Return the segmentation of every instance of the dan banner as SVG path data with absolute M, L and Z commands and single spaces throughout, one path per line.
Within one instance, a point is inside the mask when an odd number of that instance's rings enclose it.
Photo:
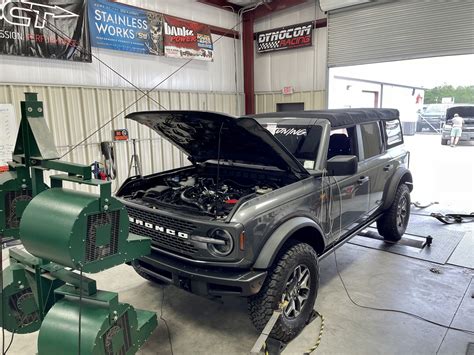
M 164 44 L 164 54 L 168 57 L 205 60 L 208 61 L 213 61 L 213 43 L 209 26 L 204 24 L 178 18 L 166 15 L 163 15 L 164 27 L 164 36 L 163 40 Z
M 58 59 L 76 61 L 91 62 L 90 47 L 87 16 L 87 0 L 0 0 L 0 54 Z
M 257 51 L 260 53 L 305 47 L 312 46 L 312 34 L 313 26 L 312 22 L 308 22 L 269 30 L 257 33 Z
M 93 47 L 104 48 L 129 52 L 154 55 L 163 55 L 163 14 L 139 8 L 117 3 L 110 2 L 106 0 L 90 0 L 89 11 L 91 37 Z

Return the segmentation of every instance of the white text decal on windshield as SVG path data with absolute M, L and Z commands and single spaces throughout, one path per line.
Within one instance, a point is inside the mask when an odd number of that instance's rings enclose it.
M 307 133 L 306 129 L 285 128 L 284 128 L 277 128 L 275 132 L 275 135 L 279 135 L 278 134 L 287 136 L 292 135 L 300 136 L 305 135 L 307 135 Z

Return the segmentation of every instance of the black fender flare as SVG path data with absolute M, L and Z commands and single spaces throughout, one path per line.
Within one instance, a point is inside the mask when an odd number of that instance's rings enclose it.
M 271 266 L 283 245 L 294 233 L 303 228 L 308 227 L 314 228 L 321 236 L 321 240 L 324 244 L 324 234 L 320 226 L 313 220 L 307 217 L 295 217 L 288 220 L 283 223 L 277 228 L 275 230 L 266 242 L 261 250 L 253 268 L 258 269 L 267 269 Z
M 382 209 L 385 210 L 391 206 L 397 190 L 400 183 L 407 183 L 411 192 L 413 189 L 413 180 L 411 172 L 407 169 L 403 167 L 399 167 L 391 178 L 389 183 L 385 186 L 383 197 L 383 205 Z

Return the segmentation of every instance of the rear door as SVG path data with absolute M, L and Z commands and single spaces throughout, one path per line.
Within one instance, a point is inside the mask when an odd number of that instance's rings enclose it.
M 383 174 L 385 168 L 391 170 L 394 168 L 390 164 L 390 157 L 386 154 L 382 137 L 380 123 L 378 122 L 373 122 L 371 123 L 362 124 L 358 126 L 360 134 L 359 143 L 361 147 L 361 160 L 359 165 L 360 169 L 369 180 L 369 205 L 367 211 L 366 210 L 368 216 L 375 210 L 381 206 L 385 180 Z

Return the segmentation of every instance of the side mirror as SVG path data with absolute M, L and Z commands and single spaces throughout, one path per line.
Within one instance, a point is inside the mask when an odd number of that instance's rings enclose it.
M 338 155 L 328 160 L 327 163 L 326 168 L 329 176 L 340 176 L 353 175 L 357 173 L 358 169 L 358 158 L 353 155 Z

